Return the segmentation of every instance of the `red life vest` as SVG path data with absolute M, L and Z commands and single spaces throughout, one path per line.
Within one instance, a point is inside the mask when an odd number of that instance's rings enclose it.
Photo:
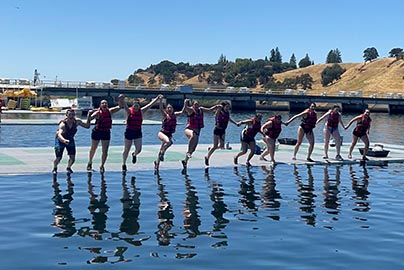
M 127 129 L 134 130 L 140 130 L 142 126 L 143 119 L 141 110 L 135 111 L 133 107 L 129 107 L 129 112 L 126 123 Z
M 269 136 L 270 138 L 275 139 L 280 135 L 282 129 L 281 127 L 281 123 L 276 123 L 275 118 L 276 117 L 271 117 L 273 118 L 270 118 L 266 121 L 272 121 L 272 125 L 271 127 L 266 129 L 266 131 L 265 135 Z
M 200 129 L 204 127 L 203 116 L 203 112 L 200 108 L 198 111 L 200 112 L 198 112 L 193 108 L 192 107 L 193 112 L 188 117 L 188 123 L 186 128 L 192 129 Z
M 216 126 L 223 129 L 226 129 L 228 125 L 230 118 L 230 113 L 223 110 L 221 110 L 216 116 Z
M 303 118 L 302 119 L 302 124 L 305 129 L 313 129 L 315 127 L 317 119 L 317 115 L 316 112 L 312 111 L 308 111 L 307 116 Z
M 331 111 L 331 112 L 328 117 L 327 124 L 327 126 L 332 128 L 336 128 L 338 127 L 340 114 L 337 112 Z
M 356 128 L 355 126 L 355 131 L 359 133 L 365 134 L 368 129 L 370 128 L 370 124 L 372 120 L 371 119 L 370 117 L 366 117 L 365 114 L 362 114 L 362 116 L 360 120 L 358 122 Z
M 175 114 L 166 114 L 166 117 L 163 119 L 162 124 L 162 130 L 160 130 L 164 133 L 172 134 L 175 133 L 176 129 L 177 122 Z
M 261 122 L 254 118 L 252 120 L 252 124 L 249 126 L 247 128 L 245 132 L 245 136 L 252 139 L 255 137 L 258 132 L 260 132 L 261 126 Z
M 95 129 L 101 131 L 107 131 L 111 129 L 112 125 L 112 120 L 110 111 L 108 109 L 104 111 L 100 108 L 98 110 L 99 114 L 99 118 L 96 121 L 95 125 Z

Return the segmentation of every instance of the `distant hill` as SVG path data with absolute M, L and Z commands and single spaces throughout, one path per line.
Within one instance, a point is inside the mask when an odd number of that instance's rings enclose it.
M 333 64 L 322 64 L 312 65 L 304 68 L 300 68 L 280 73 L 273 74 L 274 81 L 282 82 L 287 78 L 295 78 L 304 74 L 309 74 L 313 79 L 312 89 L 307 89 L 307 94 L 319 95 L 324 92 L 330 95 L 334 95 L 341 91 L 353 91 L 362 90 L 366 97 L 372 94 L 383 95 L 386 93 L 404 93 L 404 60 L 397 60 L 394 58 L 383 58 L 371 62 L 363 63 L 340 63 L 339 65 L 347 70 L 342 75 L 340 80 L 336 81 L 331 85 L 324 87 L 321 84 L 321 74 L 324 69 Z M 176 73 L 175 80 L 175 84 L 191 84 L 195 87 L 204 88 L 210 86 L 207 82 L 210 72 L 206 71 L 200 75 L 187 78 L 184 74 Z M 160 75 L 154 76 L 154 74 L 149 72 L 134 73 L 145 82 L 149 82 L 152 77 L 154 81 L 153 86 L 158 88 L 162 82 Z M 264 91 L 261 85 L 258 85 L 255 91 L 259 92 Z M 223 87 L 227 86 L 224 82 Z
M 326 87 L 322 87 L 321 82 L 321 73 L 326 66 L 331 66 L 331 64 L 322 64 L 314 65 L 273 75 L 276 80 L 281 81 L 287 78 L 294 78 L 297 76 L 307 73 L 313 78 L 313 83 L 312 90 L 308 90 L 308 93 L 317 94 L 324 92 L 331 94 L 335 94 L 339 91 L 352 91 L 361 90 L 368 95 L 373 94 L 390 93 L 404 93 L 404 60 L 397 60 L 394 58 L 383 58 L 372 62 L 362 63 L 342 63 L 339 65 L 347 70 L 342 74 L 341 79 Z

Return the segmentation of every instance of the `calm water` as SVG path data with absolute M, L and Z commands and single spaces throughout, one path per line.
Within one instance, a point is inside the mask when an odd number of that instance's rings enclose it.
M 163 170 L 158 177 L 150 171 L 137 171 L 124 177 L 119 173 L 107 172 L 104 179 L 98 174 L 75 173 L 70 180 L 63 172 L 56 179 L 50 174 L 0 176 L 0 241 L 0 269 L 231 269 L 323 269 L 330 266 L 334 269 L 404 269 L 401 257 L 404 246 L 404 219 L 401 214 L 404 204 L 404 165 L 396 163 L 381 167 L 353 165 L 333 166 L 294 166 L 282 164 L 271 167 L 234 168 L 188 169 L 188 176 L 181 175 L 180 170 Z M 52 146 L 55 126 L 2 126 L 1 131 L 1 147 Z M 372 141 L 404 144 L 402 133 L 404 117 L 385 114 L 373 114 Z M 154 136 L 143 136 L 146 144 L 158 144 L 155 135 L 159 126 L 146 126 L 143 132 Z M 114 126 L 113 145 L 121 145 L 123 127 Z M 78 145 L 89 145 L 89 131 L 82 129 L 78 135 Z M 208 120 L 201 143 L 209 143 L 213 120 Z M 295 136 L 297 122 L 284 129 L 282 136 Z M 228 133 L 230 142 L 237 141 L 239 128 L 232 126 Z M 177 143 L 185 143 L 182 133 L 183 126 L 178 126 Z M 316 141 L 322 141 L 321 130 L 317 128 Z M 349 130 L 344 133 L 345 141 L 350 141 Z M 248 115 L 234 115 L 237 121 Z M 150 116 L 159 118 L 153 111 Z

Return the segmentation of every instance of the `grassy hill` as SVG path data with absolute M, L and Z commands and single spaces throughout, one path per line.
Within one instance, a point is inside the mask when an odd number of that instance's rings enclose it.
M 321 86 L 321 74 L 324 69 L 333 64 L 319 64 L 272 75 L 277 82 L 282 82 L 287 78 L 295 78 L 304 74 L 309 74 L 313 79 L 312 89 L 307 90 L 307 95 L 319 95 L 325 92 L 329 95 L 335 95 L 340 91 L 353 91 L 362 90 L 364 96 L 368 96 L 375 94 L 380 97 L 385 96 L 386 93 L 404 93 L 404 60 L 397 60 L 394 58 L 382 58 L 372 62 L 362 63 L 342 63 L 339 65 L 347 70 L 342 74 L 341 79 L 326 87 Z M 206 80 L 210 73 L 205 71 L 202 75 L 189 78 L 182 74 L 176 74 L 175 84 L 191 84 L 196 88 L 204 88 L 209 86 Z M 160 75 L 154 76 L 153 73 L 142 72 L 135 74 L 144 80 L 144 82 L 148 82 L 151 77 L 155 82 L 154 87 L 159 87 L 162 81 Z M 266 91 L 259 85 L 255 91 L 258 92 Z
M 308 90 L 308 94 L 321 94 L 322 92 L 326 92 L 331 95 L 335 94 L 339 91 L 351 91 L 362 90 L 365 96 L 373 94 L 382 95 L 386 93 L 404 93 L 404 60 L 397 60 L 394 58 L 384 58 L 372 62 L 362 63 L 341 63 L 340 65 L 347 70 L 341 75 L 341 79 L 326 87 L 322 87 L 321 82 L 321 73 L 325 67 L 332 65 L 330 64 L 320 64 L 281 73 L 273 75 L 276 80 L 281 82 L 287 78 L 296 78 L 294 77 L 307 73 L 314 79 L 312 90 Z

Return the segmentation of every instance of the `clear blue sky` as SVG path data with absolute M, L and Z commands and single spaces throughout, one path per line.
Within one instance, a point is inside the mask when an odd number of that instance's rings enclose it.
M 338 1 L 300 0 L 199 0 L 153 0 L 149 1 L 97 0 L 1 0 L 0 5 L 0 78 L 33 78 L 34 69 L 38 69 L 42 79 L 69 81 L 88 81 L 109 82 L 112 78 L 125 79 L 136 70 L 167 60 L 174 62 L 201 63 L 215 64 L 222 53 L 230 61 L 240 58 L 264 59 L 277 46 L 285 63 L 294 52 L 298 62 L 307 53 L 316 64 L 324 63 L 329 50 L 337 48 L 341 51 L 343 62 L 363 62 L 363 52 L 366 48 L 375 47 L 382 58 L 394 47 L 404 48 L 404 22 L 403 18 L 404 1 L 400 0 L 342 0 Z

